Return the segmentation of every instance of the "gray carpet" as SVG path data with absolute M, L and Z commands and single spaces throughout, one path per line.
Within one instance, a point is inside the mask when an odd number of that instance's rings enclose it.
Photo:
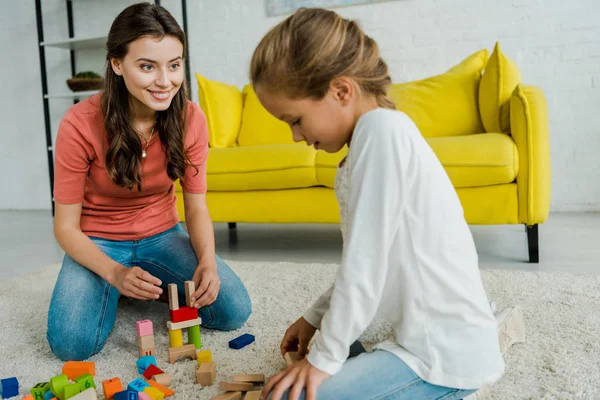
M 600 344 L 598 338 L 600 331 L 600 275 L 538 273 L 484 270 L 482 275 L 490 299 L 495 300 L 499 309 L 509 305 L 520 305 L 524 310 L 528 339 L 527 343 L 513 347 L 507 356 L 507 370 L 504 377 L 492 389 L 492 399 L 600 399 Z M 217 381 L 230 379 L 235 373 L 263 373 L 269 376 L 286 366 L 277 349 L 283 332 L 330 283 L 337 266 L 332 264 L 250 263 L 230 262 L 247 286 L 253 302 L 254 313 L 244 328 L 235 332 L 201 331 L 204 349 L 210 349 L 217 364 Z M 45 339 L 47 308 L 59 266 L 51 265 L 33 274 L 0 282 L 0 378 L 16 376 L 21 384 L 21 394 L 26 394 L 35 383 L 48 380 L 61 372 L 62 362 L 54 358 Z M 217 385 L 203 389 L 195 383 L 195 361 L 184 360 L 172 365 L 167 363 L 168 338 L 166 323 L 169 314 L 167 304 L 151 302 L 122 301 L 116 325 L 104 350 L 90 360 L 96 362 L 96 383 L 117 376 L 126 384 L 138 376 L 135 363 L 137 356 L 135 321 L 150 318 L 154 323 L 159 367 L 173 376 L 172 388 L 178 393 L 172 398 L 210 399 L 220 392 Z M 246 332 L 256 335 L 256 342 L 241 350 L 230 350 L 227 345 L 229 340 Z M 362 337 L 368 344 L 385 337 L 385 327 L 375 324 Z

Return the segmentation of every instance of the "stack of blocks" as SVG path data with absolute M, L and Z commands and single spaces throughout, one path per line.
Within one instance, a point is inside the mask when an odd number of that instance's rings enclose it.
M 49 400 L 55 398 L 61 400 L 71 399 L 72 400 L 97 400 L 96 385 L 93 378 L 95 375 L 95 363 L 91 362 L 86 362 L 70 361 L 65 363 L 62 369 L 62 374 L 51 378 L 50 382 L 43 382 L 36 384 L 30 391 L 30 395 L 24 399 L 39 400 Z
M 169 299 L 170 319 L 167 323 L 169 334 L 170 343 L 169 354 L 169 363 L 173 363 L 181 357 L 188 356 L 197 360 L 196 350 L 202 347 L 200 335 L 200 329 L 201 319 L 199 318 L 197 309 L 192 307 L 191 297 L 195 291 L 195 285 L 193 281 L 185 281 L 185 286 L 186 306 L 179 307 L 178 289 L 176 284 L 169 284 L 168 289 Z M 182 329 L 187 328 L 188 338 L 188 344 L 183 346 L 183 338 Z
M 246 392 L 244 399 L 247 400 L 259 400 L 261 395 L 261 390 L 255 390 L 255 384 L 263 384 L 265 380 L 264 374 L 238 374 L 233 377 L 233 381 L 221 381 L 218 386 L 226 392 L 212 399 L 215 400 L 241 400 L 242 398 L 243 392 Z
M 155 344 L 153 330 L 153 323 L 149 320 L 136 321 L 136 328 L 138 339 L 139 357 L 147 356 L 151 356 L 155 355 Z

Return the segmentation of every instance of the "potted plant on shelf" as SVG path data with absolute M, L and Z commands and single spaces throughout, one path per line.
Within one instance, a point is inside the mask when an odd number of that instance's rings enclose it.
M 69 88 L 74 92 L 94 90 L 98 90 L 102 89 L 103 85 L 103 78 L 95 72 L 90 71 L 86 71 L 77 73 L 74 77 L 67 80 L 66 82 Z

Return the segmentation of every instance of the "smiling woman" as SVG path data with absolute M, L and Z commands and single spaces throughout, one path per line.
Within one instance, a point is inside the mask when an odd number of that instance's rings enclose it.
M 147 2 L 129 6 L 117 16 L 108 34 L 104 91 L 71 107 L 61 121 L 56 142 L 54 198 L 56 202 L 55 237 L 66 253 L 50 304 L 47 338 L 55 355 L 64 360 L 83 360 L 100 351 L 114 326 L 119 295 L 142 300 L 157 300 L 170 283 L 177 284 L 179 293 L 185 294 L 184 281 L 193 280 L 197 289 L 192 295 L 189 306 L 197 308 L 204 327 L 225 330 L 241 328 L 251 313 L 251 303 L 244 285 L 231 269 L 215 254 L 213 225 L 206 204 L 206 162 L 208 154 L 208 132 L 206 118 L 197 105 L 187 99 L 183 65 L 186 44 L 183 31 L 167 9 Z M 174 186 L 175 179 L 181 180 L 188 233 L 179 224 Z M 187 303 L 184 295 L 179 301 Z

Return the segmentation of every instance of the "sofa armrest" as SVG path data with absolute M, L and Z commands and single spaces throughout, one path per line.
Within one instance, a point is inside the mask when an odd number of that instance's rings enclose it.
M 519 213 L 519 221 L 529 226 L 544 222 L 548 218 L 550 204 L 551 190 L 551 176 L 549 130 L 547 104 L 543 91 L 538 87 L 519 84 L 512 93 L 510 104 L 510 113 L 511 133 L 517 147 L 519 155 L 519 172 L 517 178 Z

